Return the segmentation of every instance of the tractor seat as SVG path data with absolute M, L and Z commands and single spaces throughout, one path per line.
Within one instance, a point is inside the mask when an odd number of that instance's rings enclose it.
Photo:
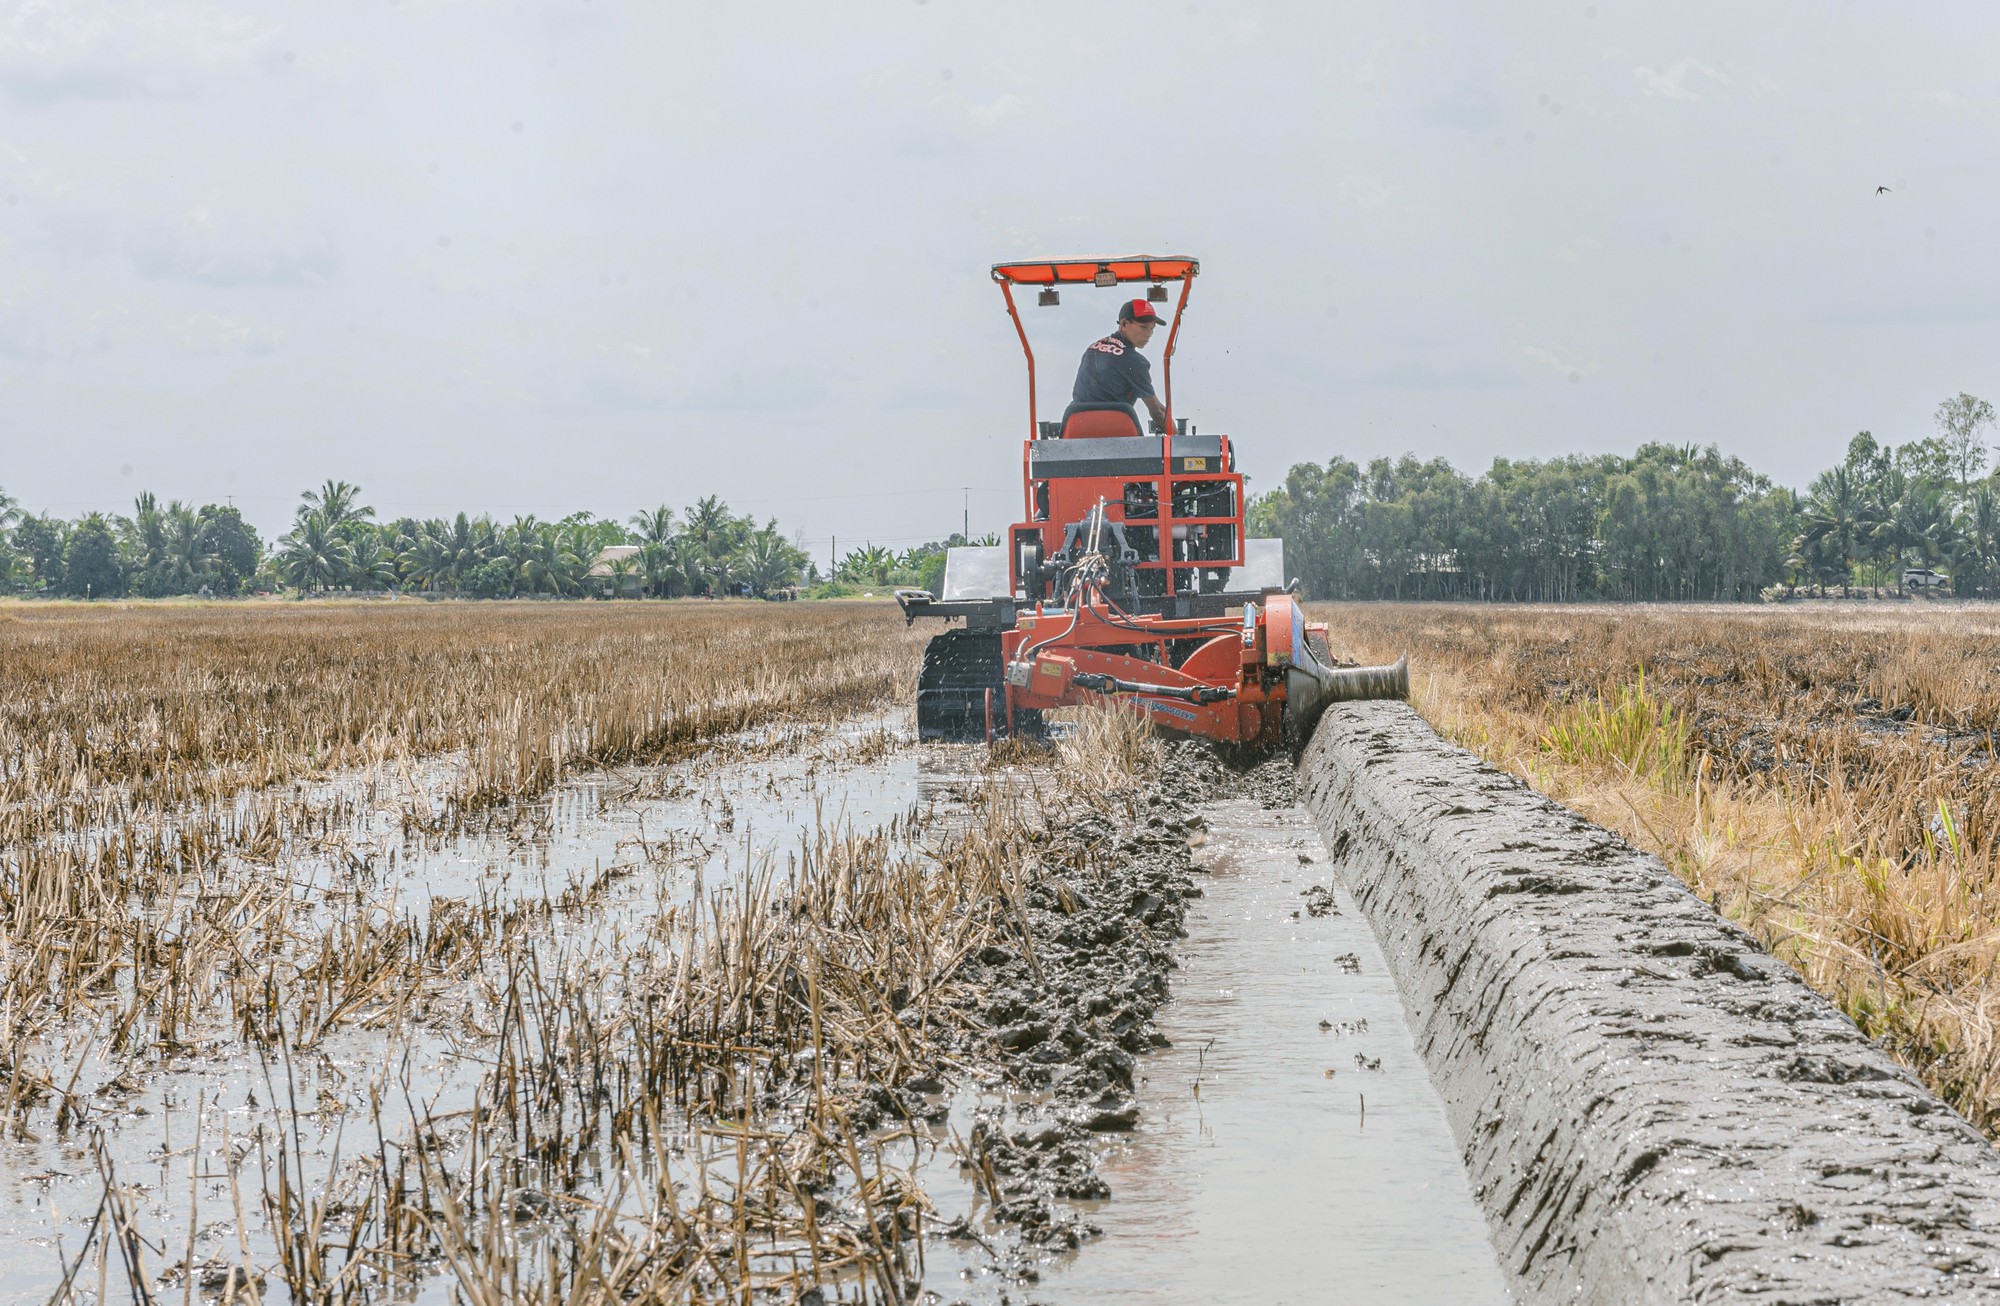
M 1132 408 L 1126 405 L 1108 405 L 1074 404 L 1065 412 L 1059 438 L 1069 439 L 1140 436 L 1144 434 Z

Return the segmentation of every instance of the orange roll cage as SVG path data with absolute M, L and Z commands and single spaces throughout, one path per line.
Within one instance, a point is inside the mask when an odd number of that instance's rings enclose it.
M 1169 432 L 1174 430 L 1171 367 L 1180 324 L 1199 265 L 1196 259 L 1174 256 L 1135 255 L 1101 259 L 1038 260 L 993 265 L 990 275 L 999 285 L 1025 355 L 1028 369 L 1031 439 L 1039 435 L 1035 357 L 1011 289 L 1016 285 L 1052 288 L 1082 285 L 1105 287 L 1131 283 L 1163 284 L 1174 280 L 1182 283 L 1162 357 L 1162 388 Z

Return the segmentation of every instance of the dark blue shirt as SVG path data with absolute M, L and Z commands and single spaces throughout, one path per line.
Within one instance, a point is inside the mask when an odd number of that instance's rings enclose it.
M 1141 397 L 1155 397 L 1155 392 L 1150 377 L 1150 364 L 1140 351 L 1120 334 L 1115 333 L 1090 345 L 1085 351 L 1075 379 L 1072 402 L 1076 404 L 1130 404 Z

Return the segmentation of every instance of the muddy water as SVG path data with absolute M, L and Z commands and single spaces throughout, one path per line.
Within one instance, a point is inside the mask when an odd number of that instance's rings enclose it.
M 1091 1214 L 1104 1237 L 1046 1271 L 1032 1298 L 1046 1302 L 1493 1303 L 1510 1300 L 1436 1095 L 1409 1035 L 1398 995 L 1367 924 L 1342 887 L 1307 816 L 1297 808 L 1266 811 L 1247 799 L 1212 806 L 1201 860 L 1210 877 L 1189 921 L 1173 996 L 1158 1021 L 1173 1046 L 1143 1060 L 1141 1125 L 1102 1167 L 1114 1196 Z
M 242 1259 L 268 1266 L 276 1256 L 260 1215 L 265 1190 L 253 1161 L 232 1192 L 227 1163 L 282 1126 L 297 1143 L 300 1186 L 312 1190 L 374 1137 L 370 1090 L 382 1090 L 384 1126 L 393 1139 L 414 1125 L 403 1103 L 417 1101 L 431 1119 L 456 1120 L 469 1109 L 484 1066 L 449 1020 L 383 1029 L 363 1019 L 293 1058 L 256 1056 L 218 1030 L 182 1054 L 134 1069 L 106 1053 L 102 1028 L 75 1028 L 32 1050 L 84 1104 L 82 1128 L 56 1132 L 46 1126 L 0 1139 L 0 1303 L 48 1301 L 90 1226 L 107 1169 L 134 1191 L 134 1222 L 149 1243 L 146 1268 L 180 1299 L 186 1288 L 170 1266 Z M 976 780 L 984 755 L 977 749 L 911 747 L 903 712 L 813 732 L 757 732 L 738 741 L 752 756 L 718 765 L 705 759 L 663 768 L 636 768 L 578 778 L 489 831 L 437 840 L 406 839 L 392 812 L 362 809 L 350 829 L 289 851 L 279 867 L 309 899 L 364 896 L 384 913 L 423 919 L 448 899 L 493 905 L 548 900 L 624 867 L 590 912 L 552 919 L 542 948 L 552 959 L 590 948 L 708 887 L 732 883 L 755 862 L 783 859 L 820 828 L 874 829 L 925 804 L 949 806 L 953 789 Z M 450 1285 L 436 1279 L 419 1297 L 444 1301 Z M 283 1298 L 275 1276 L 265 1290 L 266 1300 Z
M 938 1245 L 927 1284 L 946 1299 L 1481 1302 L 1506 1300 L 1480 1221 L 1366 924 L 1344 897 L 1304 816 L 1232 801 L 1214 806 L 1202 859 L 1209 875 L 1160 1026 L 1174 1046 L 1141 1060 L 1141 1126 L 1111 1144 L 1103 1169 L 1114 1199 L 1085 1206 L 1104 1237 L 1042 1265 L 1038 1285 L 991 1274 L 984 1257 Z M 365 1103 L 376 1086 L 415 1096 L 436 1119 L 464 1113 L 481 1069 L 446 1028 L 369 1029 L 365 1022 L 327 1038 L 296 1064 L 265 1065 L 224 1038 L 135 1076 L 101 1052 L 101 1031 L 83 1030 L 43 1051 L 90 1103 L 86 1131 L 0 1140 L 0 1299 L 46 1301 L 91 1218 L 105 1164 L 133 1186 L 154 1274 L 175 1262 L 272 1261 L 254 1168 L 239 1194 L 226 1182 L 228 1161 L 271 1128 L 276 1099 L 313 1105 L 296 1131 L 302 1182 L 316 1185 L 372 1130 Z M 557 956 L 739 875 L 756 859 L 782 857 L 820 825 L 879 826 L 919 805 L 950 806 L 952 790 L 976 776 L 984 756 L 974 750 L 911 747 L 901 718 L 865 721 L 720 766 L 697 764 L 588 777 L 563 787 L 513 826 L 442 841 L 407 840 L 387 816 L 363 817 L 336 858 L 302 848 L 284 866 L 303 889 L 352 888 L 345 867 L 371 864 L 366 893 L 420 917 L 448 897 L 490 903 L 553 898 L 619 864 L 632 868 L 585 916 L 552 921 L 547 946 Z M 948 1159 L 927 1168 L 943 1216 L 976 1205 Z M 966 1133 L 970 1107 L 997 1101 L 969 1087 L 954 1120 Z M 444 1301 L 449 1285 L 434 1280 L 418 1300 Z M 89 1130 L 103 1131 L 102 1159 L 84 1142 Z M 1332 894 L 1309 902 L 1302 892 L 1317 884 Z

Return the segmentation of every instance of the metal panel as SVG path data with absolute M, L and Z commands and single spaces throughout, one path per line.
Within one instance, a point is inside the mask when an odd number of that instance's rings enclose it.
M 957 547 L 948 549 L 940 598 L 946 602 L 1010 597 L 1009 570 L 1006 545 Z
M 1161 438 L 1156 436 L 1106 437 L 1034 442 L 1030 450 L 1030 477 L 1036 480 L 1120 476 L 1136 478 L 1157 477 L 1161 471 Z M 1173 443 L 1173 472 L 1222 472 L 1220 436 L 1178 436 Z
M 1246 538 L 1243 542 L 1244 566 L 1230 576 L 1229 587 L 1232 591 L 1247 591 L 1283 587 L 1287 582 L 1284 572 L 1283 541 L 1276 538 Z

